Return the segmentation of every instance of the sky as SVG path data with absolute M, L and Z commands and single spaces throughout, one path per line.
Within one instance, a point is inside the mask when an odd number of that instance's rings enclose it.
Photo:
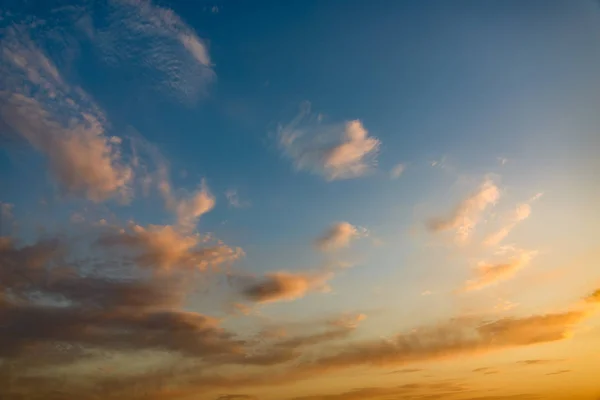
M 600 160 L 600 4 L 592 0 L 252 1 L 152 1 L 142 0 L 64 1 L 2 0 L 0 4 L 0 391 L 1 399 L 232 400 L 464 400 L 599 400 L 600 340 L 600 211 Z

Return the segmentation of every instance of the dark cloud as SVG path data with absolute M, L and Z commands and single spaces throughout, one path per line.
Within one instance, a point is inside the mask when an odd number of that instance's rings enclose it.
M 260 303 L 267 303 L 281 301 L 288 301 L 303 297 L 309 292 L 326 288 L 326 282 L 333 276 L 329 273 L 299 273 L 278 272 L 268 274 L 263 278 L 257 281 L 247 284 L 242 290 L 242 295 L 249 300 Z
M 547 375 L 558 375 L 568 373 L 572 371 L 570 370 L 558 370 L 560 371 L 556 371 L 546 374 Z

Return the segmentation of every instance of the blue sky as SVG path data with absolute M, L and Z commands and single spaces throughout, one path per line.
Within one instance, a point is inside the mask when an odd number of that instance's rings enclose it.
M 357 341 L 379 340 L 445 320 L 481 318 L 501 321 L 580 307 L 581 298 L 597 288 L 598 171 L 600 83 L 600 6 L 594 1 L 231 1 L 171 1 L 114 0 L 103 2 L 7 2 L 0 12 L 0 197 L 6 260 L 35 249 L 49 237 L 61 244 L 78 278 L 101 277 L 105 294 L 131 277 L 149 284 L 165 282 L 189 294 L 176 306 L 164 300 L 174 318 L 217 317 L 222 328 L 246 339 L 251 332 L 281 327 L 297 333 L 341 315 Z M 314 395 L 317 387 L 348 400 L 337 374 L 326 384 L 261 389 L 256 398 L 272 399 Z M 583 355 L 563 370 L 578 371 L 584 389 L 590 366 Z M 553 358 L 567 347 L 560 342 L 555 349 L 540 351 L 540 357 Z M 320 342 L 316 351 L 303 353 L 298 360 L 332 350 Z M 377 385 L 383 380 L 370 373 L 358 385 Z M 183 362 L 214 362 L 184 353 Z M 17 281 L 7 280 L 6 293 L 18 293 Z M 48 271 L 66 260 L 46 259 Z M 433 355 L 417 359 L 438 368 Z M 246 364 L 241 362 L 221 368 L 228 373 Z M 76 309 L 80 300 L 59 292 Z M 597 318 L 587 320 L 589 330 L 598 329 Z M 489 388 L 488 381 L 460 376 Z M 192 396 L 197 388 L 183 386 L 182 392 Z M 198 391 L 197 398 L 222 398 Z M 178 353 L 166 344 L 157 350 Z M 346 338 L 328 344 L 344 346 Z M 283 364 L 295 376 L 294 364 Z M 404 393 L 383 390 L 380 395 Z

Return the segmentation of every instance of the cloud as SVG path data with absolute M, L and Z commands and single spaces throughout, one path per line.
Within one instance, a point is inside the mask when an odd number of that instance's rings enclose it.
M 185 294 L 184 284 L 165 276 L 158 279 L 138 275 L 134 278 L 122 276 L 111 277 L 102 273 L 91 274 L 77 264 L 69 265 L 65 260 L 68 248 L 67 241 L 47 240 L 20 247 L 8 238 L 0 238 L 0 324 L 3 328 L 0 334 L 2 356 L 12 358 L 36 354 L 46 349 L 50 364 L 64 346 L 55 347 L 63 344 L 70 348 L 99 348 L 111 350 L 147 350 L 158 349 L 198 357 L 202 357 L 240 351 L 241 342 L 234 340 L 231 334 L 219 327 L 216 319 L 202 314 L 173 310 L 181 305 Z
M 390 175 L 391 179 L 397 179 L 402 175 L 405 170 L 406 166 L 404 164 L 400 163 L 396 165 L 390 170 Z
M 415 368 L 406 368 L 404 369 L 398 370 L 390 372 L 389 374 L 406 374 L 420 372 L 424 371 L 423 369 Z
M 202 184 L 201 188 L 190 195 L 186 197 L 181 197 L 177 199 L 171 195 L 166 195 L 167 203 L 167 208 L 175 212 L 179 226 L 193 228 L 200 216 L 212 210 L 215 205 L 215 198 L 209 191 L 205 184 Z
M 11 219 L 13 218 L 13 214 L 14 204 L 2 202 L 0 200 L 0 218 L 1 218 L 5 220 Z
M 368 173 L 376 163 L 376 159 L 380 143 L 378 139 L 369 136 L 361 121 L 355 120 L 334 124 L 324 124 L 310 114 L 310 103 L 304 103 L 300 113 L 293 121 L 286 125 L 279 127 L 279 145 L 285 155 L 292 160 L 297 170 L 306 170 L 321 175 L 328 180 L 347 179 L 359 177 Z
M 225 193 L 228 203 L 231 207 L 238 208 L 242 208 L 247 207 L 251 204 L 249 202 L 243 201 L 240 200 L 239 195 L 235 189 L 230 189 L 225 192 Z
M 477 373 L 481 373 L 485 375 L 496 374 L 499 372 L 499 371 L 493 368 L 485 367 L 481 367 L 483 368 L 477 368 L 472 371 L 473 372 Z
M 537 253 L 536 251 L 521 251 L 506 263 L 494 264 L 490 264 L 485 262 L 481 262 L 476 269 L 476 277 L 466 282 L 465 286 L 463 288 L 464 291 L 473 291 L 480 290 L 486 287 L 511 278 L 522 268 L 528 264 Z
M 572 371 L 570 370 L 558 370 L 560 371 L 550 372 L 552 373 L 548 373 L 545 375 L 558 375 L 568 373 Z
M 291 301 L 303 297 L 308 293 L 313 291 L 326 290 L 327 288 L 326 282 L 334 276 L 330 273 L 298 273 L 277 272 L 268 274 L 263 278 L 243 288 L 242 293 L 247 299 L 259 303 L 269 303 L 281 301 Z
M 600 289 L 597 289 L 591 294 L 585 298 L 586 301 L 592 303 L 600 303 Z
M 257 400 L 259 399 L 255 396 L 246 394 L 225 394 L 217 397 L 216 400 Z M 214 5 L 213 9 L 216 7 Z
M 525 346 L 561 340 L 569 337 L 572 328 L 587 317 L 589 313 L 575 310 L 561 313 L 535 315 L 521 318 L 505 318 L 492 321 L 484 321 L 471 318 L 465 319 L 455 319 L 436 325 L 416 329 L 407 333 L 401 333 L 388 340 L 355 342 L 332 354 L 322 356 L 311 364 L 311 368 L 318 367 L 328 369 L 367 365 L 381 366 L 396 365 L 444 358 L 457 357 L 513 347 Z
M 475 192 L 472 193 L 458 204 L 450 215 L 446 217 L 440 217 L 431 219 L 427 224 L 429 229 L 434 232 L 439 232 L 449 230 L 454 230 L 458 241 L 463 242 L 467 240 L 479 222 L 484 211 L 491 205 L 495 204 L 499 197 L 500 193 L 498 188 L 493 181 L 486 179 Z
M 204 245 L 205 239 L 198 234 L 189 234 L 178 230 L 171 226 L 151 225 L 144 227 L 134 224 L 130 224 L 127 229 L 116 232 L 107 232 L 100 237 L 97 244 L 106 248 L 122 248 L 132 251 L 134 255 L 133 259 L 139 266 L 156 270 L 169 270 L 173 268 L 204 270 L 209 267 L 217 266 L 224 263 L 232 262 L 244 256 L 244 252 L 239 248 L 232 248 L 221 243 L 209 246 Z
M 129 185 L 133 177 L 133 170 L 121 157 L 120 142 L 107 135 L 105 117 L 98 107 L 82 89 L 67 84 L 52 61 L 29 39 L 28 32 L 11 27 L 5 30 L 1 45 L 0 64 L 1 80 L 4 91 L 0 93 L 0 116 L 13 133 L 21 137 L 47 158 L 50 170 L 59 185 L 67 194 L 86 197 L 93 201 L 100 202 L 116 195 L 124 199 L 130 196 Z
M 95 13 L 88 11 L 91 23 L 87 32 L 89 39 L 103 55 L 103 60 L 118 68 L 134 68 L 139 71 L 149 71 L 153 74 L 139 74 L 153 77 L 152 81 L 143 82 L 145 86 L 149 85 L 154 88 L 185 103 L 191 103 L 206 92 L 208 84 L 214 80 L 215 75 L 206 43 L 174 12 L 170 9 L 155 5 L 145 0 L 112 0 L 104 13 Z
M 425 397 L 431 399 L 442 398 L 448 396 L 454 396 L 469 390 L 466 385 L 450 381 L 442 381 L 431 383 L 409 383 L 397 386 L 389 387 L 368 387 L 352 389 L 352 390 L 336 394 L 312 395 L 292 398 L 295 400 L 357 400 L 370 399 L 391 398 L 416 399 Z
M 333 251 L 348 246 L 352 240 L 360 236 L 359 230 L 354 226 L 347 222 L 339 222 L 334 224 L 319 238 L 315 242 L 316 247 L 322 251 Z
M 538 199 L 543 194 L 539 193 L 531 199 L 529 203 L 524 203 L 517 205 L 508 218 L 508 223 L 495 232 L 489 235 L 484 241 L 484 245 L 490 246 L 494 246 L 499 244 L 516 226 L 518 224 L 526 219 L 530 216 L 531 212 L 531 205 L 530 203 Z
M 517 362 L 519 364 L 531 366 L 529 365 L 543 365 L 547 364 L 561 362 L 565 360 L 559 359 L 531 359 L 529 360 L 525 360 Z
M 338 327 L 350 329 L 354 329 L 358 327 L 359 323 L 367 318 L 367 315 L 360 313 L 355 314 L 347 314 L 343 315 L 339 318 L 332 321 L 331 322 L 332 325 Z

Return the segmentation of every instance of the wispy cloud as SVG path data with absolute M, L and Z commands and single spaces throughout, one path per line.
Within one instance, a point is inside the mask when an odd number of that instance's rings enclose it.
M 547 375 L 558 375 L 568 373 L 572 371 L 570 370 L 558 370 L 560 371 L 556 371 L 549 373 L 545 374 Z
M 463 289 L 463 290 L 468 291 L 480 290 L 486 287 L 511 278 L 522 268 L 528 264 L 537 253 L 536 251 L 520 251 L 515 255 L 506 263 L 491 264 L 486 262 L 481 262 L 477 267 L 475 271 L 476 276 L 471 280 L 467 281 Z
M 531 359 L 527 360 L 519 361 L 518 364 L 526 365 L 530 366 L 537 365 L 543 365 L 556 363 L 565 361 L 562 359 Z
M 79 88 L 66 83 L 51 60 L 34 44 L 25 29 L 7 28 L 1 43 L 3 50 L 0 59 L 1 78 L 5 91 L 0 94 L 1 101 L 0 114 L 4 122 L 34 148 L 47 157 L 50 170 L 61 188 L 68 194 L 87 197 L 91 200 L 98 202 L 118 194 L 124 199 L 130 196 L 129 185 L 133 177 L 133 169 L 122 160 L 119 139 L 106 135 L 106 118 L 90 97 Z M 30 87 L 37 88 L 33 92 Z
M 406 167 L 404 164 L 400 163 L 398 164 L 396 164 L 390 171 L 390 175 L 391 179 L 397 179 L 402 175 L 406 168 Z
M 499 189 L 492 180 L 486 179 L 475 192 L 471 193 L 468 197 L 461 201 L 447 217 L 439 217 L 429 220 L 427 224 L 430 230 L 434 232 L 439 232 L 449 230 L 454 230 L 458 241 L 463 242 L 467 240 L 481 220 L 483 212 L 490 206 L 496 203 L 500 195 Z
M 236 208 L 241 208 L 248 207 L 250 206 L 250 202 L 241 200 L 237 191 L 238 190 L 232 189 L 228 189 L 225 193 L 226 198 L 230 206 Z
M 278 138 L 280 147 L 286 156 L 290 158 L 298 170 L 306 170 L 323 176 L 328 180 L 355 178 L 367 174 L 376 163 L 376 159 L 380 143 L 378 139 L 370 136 L 360 120 L 355 120 L 332 124 L 326 124 L 311 114 L 310 103 L 304 103 L 298 116 L 287 125 L 279 127 Z
M 508 217 L 508 221 L 505 226 L 502 227 L 497 231 L 488 236 L 484 241 L 484 244 L 488 246 L 494 246 L 499 244 L 516 226 L 518 224 L 526 219 L 530 216 L 531 212 L 531 203 L 541 197 L 543 193 L 539 193 L 531 199 L 528 203 L 524 203 L 517 205 L 515 209 L 511 213 Z
M 183 19 L 170 9 L 158 6 L 147 0 L 111 0 L 107 15 L 91 14 L 92 22 L 87 31 L 90 39 L 103 54 L 106 61 L 117 67 L 125 67 L 151 71 L 156 80 L 147 83 L 186 103 L 192 102 L 206 91 L 207 86 L 215 77 L 207 45 Z
M 402 385 L 390 387 L 365 387 L 352 389 L 352 390 L 336 394 L 320 395 L 313 395 L 293 398 L 292 400 L 359 400 L 370 399 L 393 398 L 422 398 L 424 395 L 427 398 L 443 398 L 447 396 L 454 396 L 467 391 L 468 387 L 462 383 L 447 381 L 424 383 L 407 383 Z
M 334 224 L 320 237 L 315 242 L 315 246 L 322 251 L 333 251 L 348 246 L 352 240 L 366 234 L 348 222 L 339 222 Z

